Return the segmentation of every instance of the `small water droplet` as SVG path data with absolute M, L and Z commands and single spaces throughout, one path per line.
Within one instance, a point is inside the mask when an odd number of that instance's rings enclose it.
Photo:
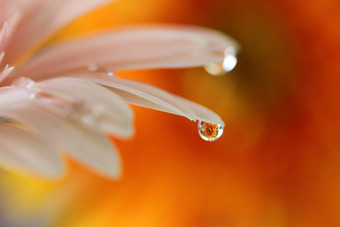
M 98 65 L 95 63 L 91 63 L 87 65 L 87 69 L 90 71 L 95 72 L 97 69 L 98 71 Z
M 96 75 L 101 76 L 108 76 L 112 77 L 116 75 L 114 73 L 111 69 L 107 68 L 103 68 L 98 66 L 97 64 L 93 63 L 92 64 L 88 64 L 87 66 L 88 70 L 95 73 Z
M 223 75 L 227 72 L 231 71 L 235 67 L 237 63 L 236 52 L 234 48 L 228 48 L 222 53 L 223 57 L 223 61 L 221 62 L 215 63 L 211 63 L 205 66 L 204 67 L 204 68 L 208 73 L 212 75 L 219 76 Z
M 29 98 L 31 99 L 35 99 L 37 95 L 37 90 L 35 86 L 35 82 L 29 78 L 21 77 L 13 82 L 13 85 L 16 86 L 28 89 L 29 91 Z
M 210 123 L 202 121 L 199 121 L 198 128 L 199 136 L 200 134 L 201 138 L 207 141 L 214 141 L 221 137 L 221 136 L 223 133 L 223 126 L 219 124 Z
M 108 76 L 112 76 L 110 77 L 114 76 L 114 73 L 112 71 L 110 71 L 106 72 L 107 77 Z
M 89 111 L 84 111 L 81 118 L 84 123 L 90 126 L 93 126 L 97 124 L 100 119 L 100 118 L 105 111 L 105 107 L 101 105 L 98 105 Z
M 34 87 L 35 83 L 34 81 L 28 78 L 22 77 L 21 77 L 17 79 L 13 82 L 13 85 L 20 87 L 26 88 L 28 89 L 32 89 Z
M 114 76 L 114 72 L 112 70 L 104 68 L 99 68 L 99 69 L 95 71 L 95 74 L 99 76 L 108 76 L 112 77 Z

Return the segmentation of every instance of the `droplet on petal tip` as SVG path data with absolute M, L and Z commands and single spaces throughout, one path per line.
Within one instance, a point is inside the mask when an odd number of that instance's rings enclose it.
M 198 130 L 199 134 L 203 140 L 208 141 L 214 141 L 221 137 L 223 133 L 223 126 L 219 124 L 210 123 L 202 121 L 199 121 L 198 126 Z
M 236 52 L 236 51 L 234 48 L 230 47 L 224 50 L 222 54 L 223 58 L 224 59 L 220 62 L 216 63 L 211 63 L 203 67 L 209 74 L 216 76 L 221 76 L 230 71 L 234 69 L 237 63 Z

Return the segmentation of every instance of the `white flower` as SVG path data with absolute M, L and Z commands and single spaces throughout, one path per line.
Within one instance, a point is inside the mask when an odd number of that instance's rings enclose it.
M 60 176 L 64 167 L 58 152 L 66 151 L 78 160 L 100 173 L 115 178 L 121 174 L 120 159 L 116 149 L 104 132 L 108 132 L 118 137 L 127 138 L 133 135 L 133 115 L 127 103 L 138 105 L 186 117 L 191 120 L 200 120 L 225 125 L 219 116 L 206 108 L 146 84 L 116 77 L 108 69 L 115 71 L 148 68 L 169 68 L 202 66 L 223 61 L 223 51 L 227 49 L 236 51 L 236 43 L 225 35 L 208 29 L 189 26 L 171 26 L 167 25 L 128 27 L 63 42 L 47 48 L 34 51 L 39 44 L 61 27 L 82 14 L 106 2 L 102 0 L 83 0 L 80 5 L 78 0 L 0 0 L 0 80 L 0 164 L 19 167 L 50 177 Z

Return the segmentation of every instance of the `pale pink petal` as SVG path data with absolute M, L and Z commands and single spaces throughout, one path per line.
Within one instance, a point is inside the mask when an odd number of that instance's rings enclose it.
M 114 77 L 105 76 L 87 75 L 79 75 L 79 77 L 95 82 L 101 85 L 111 87 L 114 92 L 122 97 L 126 102 L 133 104 L 174 114 L 184 116 L 192 120 L 200 120 L 213 123 L 219 124 L 224 126 L 224 123 L 218 115 L 212 111 L 200 105 L 190 101 L 184 99 L 172 94 L 170 94 L 160 89 L 153 86 L 138 82 L 120 78 Z
M 6 110 L 0 109 L 1 112 L 10 117 L 34 129 L 38 136 L 46 138 L 44 139 L 63 148 L 78 160 L 82 162 L 96 171 L 108 177 L 115 178 L 120 177 L 121 169 L 120 157 L 115 148 L 105 135 L 92 130 L 69 119 L 63 118 L 33 103 L 23 103 L 23 104 L 12 106 Z
M 21 4 L 22 4 L 23 0 L 0 0 L 0 23 L 1 25 L 15 12 L 17 7 Z
M 178 96 L 176 96 L 179 101 L 189 106 L 193 111 L 195 115 L 197 120 L 213 123 L 218 124 L 224 127 L 225 125 L 225 124 L 221 118 L 216 113 L 205 107 L 201 105 L 191 101 Z
M 29 100 L 31 94 L 29 90 L 24 88 L 12 86 L 8 86 L 6 87 L 0 87 L 0 109 L 8 107 L 14 104 L 24 102 Z
M 42 139 L 32 135 L 28 132 L 14 126 L 2 122 L 0 125 L 0 165 L 10 166 L 14 166 L 21 169 L 31 171 L 47 177 L 60 177 L 63 171 L 63 166 L 62 162 L 60 158 L 56 152 L 56 147 L 43 141 Z
M 73 20 L 86 13 L 110 1 L 107 0 L 39 0 L 16 1 L 10 0 L 9 4 L 11 4 L 15 7 L 20 7 L 20 10 L 24 13 L 18 25 L 16 30 L 11 39 L 11 43 L 6 50 L 8 54 L 8 61 L 12 61 L 29 48 L 42 41 L 47 38 L 59 29 Z
M 214 62 L 221 62 L 223 59 L 223 53 L 226 48 L 236 52 L 238 47 L 234 41 L 225 35 L 216 31 L 198 27 L 186 26 L 145 26 L 120 29 L 60 44 L 42 52 L 38 55 L 17 73 L 21 75 L 29 76 L 35 79 L 40 79 L 49 74 L 54 74 L 58 72 L 74 69 L 84 69 L 90 64 L 96 64 L 100 67 L 109 67 L 113 70 L 140 69 L 145 68 L 162 68 L 202 66 Z
M 1 29 L 0 27 L 0 52 L 3 52 L 3 48 L 5 44 L 6 38 L 6 34 L 8 27 L 8 23 L 9 22 L 5 21 L 2 27 Z
M 195 116 L 191 108 L 185 104 L 179 102 L 177 98 L 170 94 L 160 89 L 153 86 L 134 81 L 119 78 L 115 77 L 104 76 L 90 75 L 74 75 L 75 77 L 79 77 L 99 84 L 105 86 L 110 87 L 114 92 L 120 96 L 126 101 L 132 104 L 140 105 L 145 107 L 162 111 L 179 115 L 186 117 L 191 120 L 195 120 Z
M 10 16 L 8 16 L 7 20 L 4 22 L 2 27 L 0 30 L 0 52 L 3 52 L 6 45 L 8 43 L 12 36 L 21 17 L 21 15 L 19 12 L 15 12 Z
M 132 121 L 133 117 L 130 107 L 117 95 L 108 89 L 86 80 L 74 78 L 58 78 L 36 83 L 36 87 L 40 94 L 51 96 L 64 101 L 70 106 L 70 109 L 65 113 L 65 110 L 61 110 L 70 117 L 79 122 L 87 125 L 102 132 L 104 130 L 109 131 L 119 137 L 131 137 L 133 133 Z M 50 107 L 54 108 L 56 107 L 47 105 L 46 108 Z M 39 97 L 35 100 L 39 101 Z

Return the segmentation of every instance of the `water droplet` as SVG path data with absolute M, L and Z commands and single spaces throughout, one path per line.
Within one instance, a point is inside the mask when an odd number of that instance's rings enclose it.
M 227 72 L 223 69 L 223 65 L 221 61 L 220 63 L 211 63 L 205 66 L 204 65 L 204 69 L 207 70 L 205 71 L 212 75 L 216 76 L 220 76 L 225 74 Z
M 95 74 L 99 76 L 108 76 L 112 77 L 114 76 L 114 72 L 112 70 L 104 68 L 99 68 L 99 69 L 95 71 Z
M 28 89 L 32 89 L 34 87 L 35 83 L 34 81 L 28 78 L 22 77 L 19 78 L 13 82 L 13 85 L 20 87 L 26 88 Z
M 98 70 L 98 65 L 95 63 L 91 63 L 87 65 L 87 69 L 90 71 L 94 72 Z
M 111 69 L 107 68 L 103 68 L 98 66 L 97 64 L 93 63 L 92 64 L 88 64 L 87 67 L 89 71 L 93 72 L 97 75 L 102 76 L 111 76 L 109 77 L 115 76 L 114 72 Z
M 37 95 L 37 90 L 35 86 L 35 82 L 29 78 L 21 77 L 13 82 L 13 85 L 16 86 L 28 89 L 29 91 L 29 98 L 31 99 L 35 99 Z
M 223 133 L 223 126 L 219 124 L 210 123 L 202 121 L 199 121 L 198 128 L 199 134 L 201 137 L 203 139 L 207 141 L 214 141 L 221 137 L 221 136 Z
M 98 122 L 105 111 L 105 107 L 101 105 L 97 105 L 89 111 L 83 111 L 81 119 L 83 122 L 84 123 L 90 126 L 95 126 Z
M 209 74 L 217 76 L 223 75 L 227 72 L 231 71 L 235 67 L 237 63 L 236 52 L 234 48 L 228 48 L 222 53 L 223 57 L 223 61 L 221 62 L 215 63 L 211 63 L 205 66 L 204 67 L 204 68 Z

